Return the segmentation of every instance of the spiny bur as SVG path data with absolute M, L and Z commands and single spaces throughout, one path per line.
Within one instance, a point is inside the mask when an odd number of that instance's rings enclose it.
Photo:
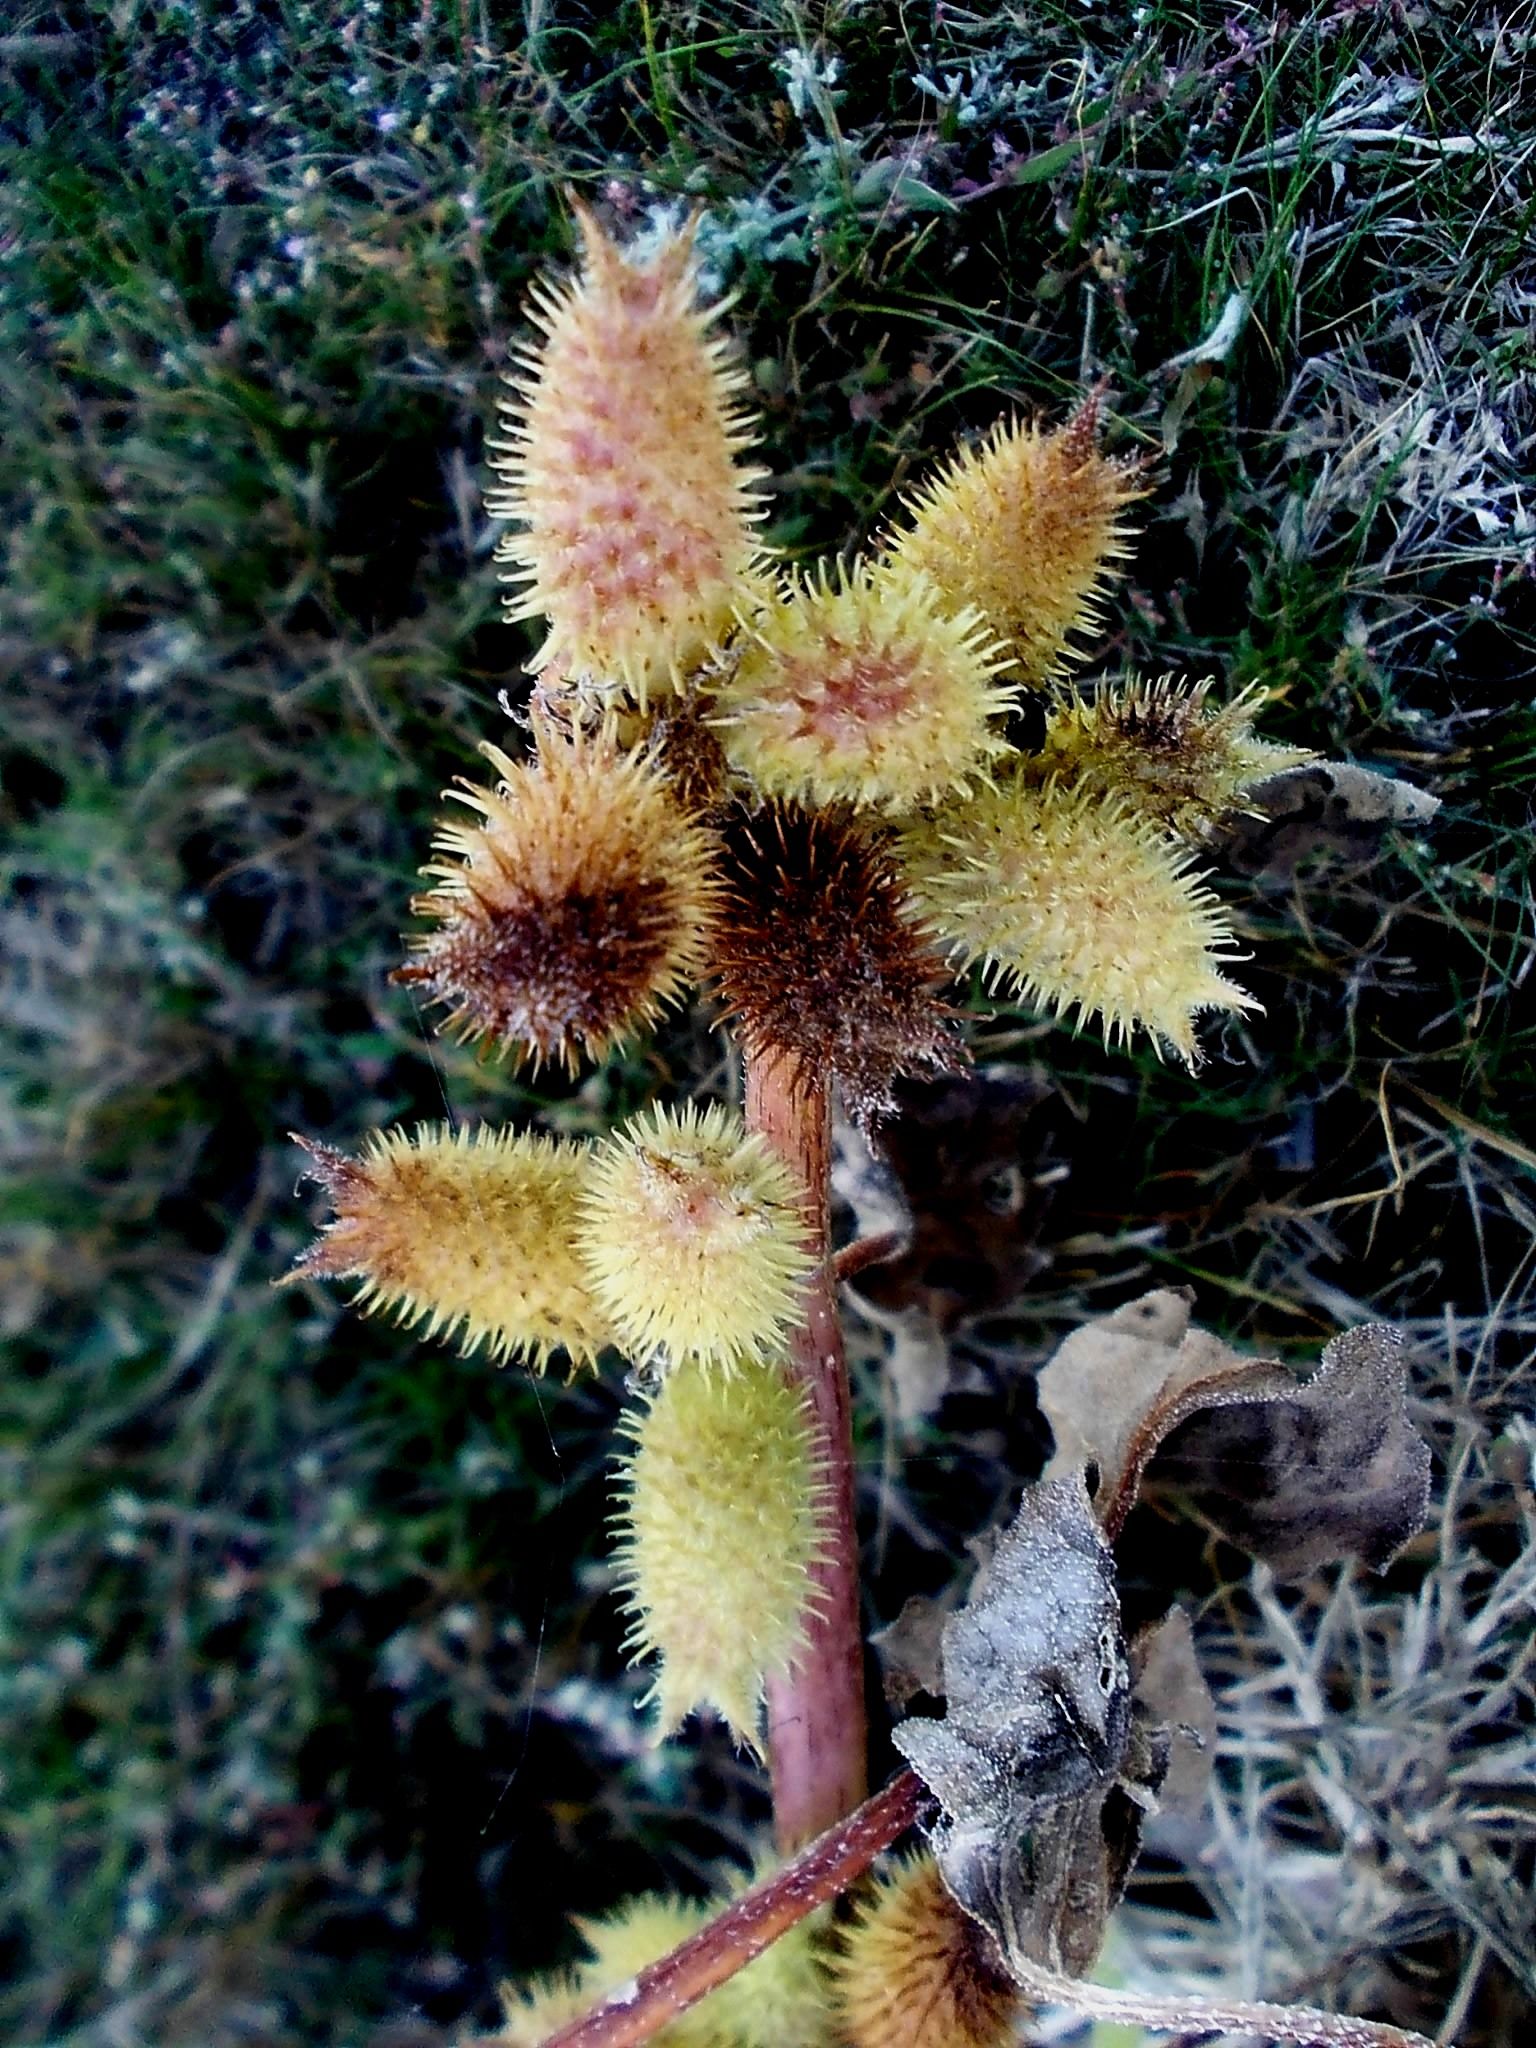
M 497 1987 L 503 2015 L 502 2024 L 494 2034 L 476 2039 L 475 2048 L 539 2048 L 568 2025 L 584 2016 L 603 1993 L 588 1989 L 582 1976 L 570 1972 L 520 1984 L 504 1981 Z
M 710 331 L 715 314 L 698 308 L 692 229 L 662 242 L 647 262 L 632 262 L 582 206 L 575 206 L 584 244 L 581 276 L 562 287 L 535 286 L 532 310 L 543 340 L 523 352 L 493 464 L 505 481 L 487 502 L 492 516 L 516 523 L 496 551 L 523 589 L 510 603 L 512 617 L 545 617 L 548 635 L 530 666 L 603 683 L 622 682 L 643 702 L 649 693 L 670 689 L 720 650 L 758 553 L 753 538 L 761 471 L 740 460 L 752 437 L 737 401 L 746 379 L 729 365 L 728 342 Z
M 1007 652 L 1009 677 L 1030 685 L 1042 685 L 1061 670 L 1071 640 L 1099 623 L 1102 593 L 1128 551 L 1124 509 L 1142 493 L 1136 465 L 1103 456 L 1097 445 L 1097 400 L 1091 398 L 1071 422 L 1053 431 L 1016 419 L 999 423 L 976 448 L 959 453 L 903 507 L 910 524 L 887 543 L 892 560 L 926 572 L 952 606 L 975 608 Z
M 1014 2041 L 1023 2003 L 984 1932 L 951 1896 L 931 1855 L 919 1853 L 879 1883 L 844 1936 L 843 1950 L 833 1964 L 833 2002 L 847 2048 L 1003 2048 Z
M 784 579 L 774 596 L 747 617 L 734 666 L 717 687 L 715 717 L 730 763 L 765 794 L 902 813 L 968 784 L 1008 747 L 992 724 L 1012 703 L 1012 693 L 993 680 L 1003 655 L 975 610 L 951 608 L 932 581 L 901 564 L 862 562 L 849 569 Z
M 618 1567 L 631 1623 L 626 1643 L 636 1657 L 658 1660 L 652 1691 L 660 1734 L 674 1729 L 697 1707 L 712 1710 L 727 1722 L 740 1742 L 755 1749 L 764 1681 L 789 1671 L 805 1639 L 811 1568 L 821 1552 L 817 1510 L 820 1490 L 806 1396 L 771 1365 L 745 1365 L 729 1380 L 693 1364 L 669 1372 L 652 1399 L 624 1424 L 634 1446 L 621 1468 Z
M 581 1057 L 598 1060 L 615 1044 L 645 1026 L 699 974 L 717 897 L 711 835 L 680 806 L 667 774 L 646 751 L 623 753 L 608 734 L 562 733 L 544 722 L 534 758 L 516 762 L 490 744 L 481 748 L 500 778 L 492 790 L 465 781 L 453 793 L 475 816 L 443 825 L 434 844 L 439 858 L 424 871 L 435 885 L 412 906 L 436 928 L 410 941 L 413 958 L 394 978 L 420 988 L 449 1011 L 444 1029 L 574 1068 Z
M 1183 838 L 1200 844 L 1222 819 L 1241 807 L 1245 792 L 1261 780 L 1314 758 L 1309 750 L 1264 740 L 1253 728 L 1265 698 L 1262 689 L 1245 690 L 1222 707 L 1208 703 L 1214 678 L 1191 682 L 1167 676 L 1106 683 L 1092 697 L 1075 692 L 1051 711 L 1042 748 L 1026 765 L 1030 779 L 1053 778 L 1107 796 L 1120 795 Z
M 814 811 L 778 802 L 755 810 L 737 809 L 720 823 L 723 896 L 714 956 L 714 974 L 736 1032 L 752 1056 L 789 1062 L 808 1077 L 833 1072 L 850 1113 L 863 1124 L 875 1121 L 892 1109 L 894 1081 L 903 1076 L 954 1065 L 963 1057 L 954 1014 L 939 996 L 949 972 L 921 925 L 919 912 L 883 831 L 867 826 L 846 809 Z
M 596 1147 L 580 1204 L 577 1243 L 592 1291 L 632 1357 L 665 1366 L 691 1360 L 729 1373 L 744 1362 L 782 1354 L 786 1332 L 797 1319 L 813 1261 L 805 1243 L 804 1190 L 769 1146 L 723 1104 L 704 1109 L 652 1107 Z
M 363 1283 L 355 1304 L 369 1311 L 393 1311 L 401 1324 L 427 1323 L 427 1336 L 458 1335 L 466 1355 L 483 1343 L 498 1360 L 519 1359 L 541 1371 L 553 1354 L 564 1351 L 573 1366 L 591 1366 L 613 1335 L 572 1246 L 586 1160 L 581 1148 L 545 1137 L 480 1126 L 470 1132 L 422 1125 L 413 1136 L 396 1129 L 373 1134 L 357 1160 L 301 1138 L 312 1159 L 311 1173 L 330 1194 L 337 1214 L 286 1279 L 355 1277 Z
M 1076 1010 L 1080 1024 L 1099 1019 L 1106 1041 L 1126 1042 L 1139 1027 L 1193 1067 L 1199 1062 L 1194 1019 L 1205 1010 L 1249 1010 L 1258 1006 L 1219 971 L 1236 947 L 1215 895 L 1193 874 L 1190 852 L 1120 796 L 1102 798 L 1090 790 L 1012 780 L 944 813 L 903 839 L 908 872 L 936 931 L 966 960 L 984 962 L 995 983 L 1013 988 L 1032 1004 L 1060 1013 Z
M 754 1961 L 650 2037 L 661 2048 L 834 2048 L 828 1979 L 821 1955 L 822 1915 L 815 1915 L 797 1924 Z M 501 1986 L 504 2027 L 481 2048 L 537 2048 L 556 2030 L 636 1978 L 640 1972 L 701 1929 L 724 1904 L 651 1894 L 634 1897 L 602 1918 L 576 1921 L 590 1958 L 573 1973 L 525 1986 Z
M 725 802 L 731 772 L 718 736 L 701 713 L 705 699 L 695 696 L 662 700 L 649 719 L 645 740 L 652 757 L 673 787 L 678 801 L 690 814 L 706 817 Z

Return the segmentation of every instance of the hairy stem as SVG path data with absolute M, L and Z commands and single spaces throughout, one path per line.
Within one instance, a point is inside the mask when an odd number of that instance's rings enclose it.
M 807 1645 L 790 1677 L 769 1682 L 768 1729 L 777 1840 L 785 1854 L 827 1829 L 859 1805 L 867 1790 L 867 1743 L 848 1375 L 835 1298 L 829 1239 L 830 1089 L 826 1077 L 808 1077 L 785 1060 L 749 1054 L 746 1069 L 746 1119 L 790 1165 L 809 1191 L 805 1221 L 819 1265 L 809 1288 L 805 1316 L 792 1338 L 791 1368 L 810 1396 L 816 1452 L 826 1488 L 821 1514 L 822 1561 L 815 1566 Z
M 768 1878 L 741 1895 L 713 1921 L 579 2019 L 549 2038 L 544 2048 L 634 2048 L 747 1964 L 812 1911 L 847 1889 L 881 1852 L 932 1809 L 929 1796 L 914 1772 L 906 1771 Z
M 1302 2006 L 1288 2006 L 1263 2001 L 1187 1998 L 1113 1989 L 1077 1980 L 1013 1957 L 1007 1966 L 1027 1998 L 1040 2005 L 1056 2005 L 1088 2018 L 1139 2027 L 1147 2031 L 1195 2035 L 1240 2032 L 1297 2048 L 1435 2048 L 1423 2035 L 1396 2026 Z

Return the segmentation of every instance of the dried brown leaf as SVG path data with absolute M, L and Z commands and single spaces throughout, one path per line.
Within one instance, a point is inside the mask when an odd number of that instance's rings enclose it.
M 1287 769 L 1252 787 L 1245 795 L 1245 814 L 1230 820 L 1223 858 L 1241 873 L 1290 876 L 1311 853 L 1326 852 L 1360 863 L 1377 857 L 1388 830 L 1427 826 L 1440 808 L 1440 799 L 1416 786 L 1351 763 L 1321 761 Z
M 838 1189 L 855 1207 L 860 1233 L 890 1229 L 891 1183 L 904 1192 L 912 1235 L 896 1257 L 858 1277 L 857 1292 L 881 1311 L 919 1308 L 946 1334 L 975 1317 L 1008 1307 L 1049 1260 L 1038 1246 L 1038 1233 L 1064 1170 L 1050 1155 L 1053 1091 L 1044 1078 L 1004 1068 L 987 1068 L 940 1078 L 902 1082 L 897 1091 L 899 1114 L 878 1133 L 879 1177 L 849 1160 Z
M 1217 1728 L 1215 1704 L 1197 1658 L 1191 1621 L 1186 1611 L 1176 1608 L 1160 1621 L 1140 1631 L 1129 1648 L 1137 1712 L 1167 1731 L 1169 1746 L 1167 1771 L 1158 1792 L 1158 1811 L 1176 1818 L 1192 1819 L 1204 1812 L 1214 1756 Z
M 1386 1325 L 1365 1325 L 1332 1339 L 1313 1378 L 1282 1397 L 1195 1414 L 1163 1439 L 1152 1470 L 1157 1481 L 1177 1487 L 1194 1511 L 1284 1579 L 1301 1577 L 1318 1566 L 1350 1555 L 1380 1571 L 1423 1525 L 1428 1507 L 1431 1456 L 1407 1415 L 1407 1376 L 1400 1334 Z
M 1047 1477 L 1086 1464 L 1097 1468 L 1096 1512 L 1113 1541 L 1138 1493 L 1142 1471 L 1164 1436 L 1196 1408 L 1231 1399 L 1290 1392 L 1296 1384 L 1284 1367 L 1273 1361 L 1244 1360 L 1190 1320 L 1192 1297 L 1187 1290 L 1155 1290 L 1072 1331 L 1037 1377 L 1039 1404 L 1052 1429 L 1056 1446 Z
M 1029 1488 L 1017 1516 L 979 1565 L 969 1600 L 943 1625 L 941 1666 L 947 1704 L 944 1719 L 910 1719 L 894 1730 L 894 1740 L 941 1804 L 933 1847 L 946 1883 L 960 1904 L 991 1933 L 1012 1966 L 1037 1965 L 1078 1975 L 1090 1966 L 1139 1847 L 1140 1815 L 1161 1776 L 1167 1745 L 1133 1728 L 1131 1683 L 1111 1554 L 1092 1513 L 1082 1473 Z
M 924 1692 L 936 1698 L 943 1697 L 942 1636 L 950 1610 L 941 1599 L 912 1594 L 894 1620 L 872 1634 L 869 1641 L 880 1659 L 883 1691 L 888 1704 L 897 1711 L 905 1710 L 916 1695 Z
M 1428 1497 L 1429 1453 L 1406 1416 L 1407 1377 L 1397 1333 L 1385 1325 L 1366 1325 L 1332 1340 L 1314 1377 L 1301 1383 L 1277 1361 L 1245 1359 L 1190 1321 L 1187 1297 L 1167 1290 L 1154 1292 L 1072 1333 L 1039 1376 L 1040 1401 L 1058 1443 L 1051 1473 L 1086 1461 L 1099 1467 L 1094 1511 L 1112 1541 L 1121 1531 L 1150 1467 L 1223 1535 L 1287 1578 L 1350 1555 L 1379 1570 L 1423 1523 Z
M 1293 1376 L 1273 1360 L 1244 1360 L 1189 1318 L 1193 1297 L 1188 1288 L 1158 1288 L 1071 1332 L 1037 1378 L 1041 1409 L 1058 1443 L 1046 1477 L 1086 1464 L 1099 1467 L 1095 1504 L 1100 1520 L 1114 1541 L 1137 1498 L 1144 1468 L 1164 1437 L 1197 1408 L 1221 1401 L 1292 1392 Z

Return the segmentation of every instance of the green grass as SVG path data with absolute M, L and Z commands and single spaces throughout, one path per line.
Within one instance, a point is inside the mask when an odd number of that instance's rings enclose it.
M 1425 1410 L 1482 1462 L 1473 1605 L 1530 1541 L 1509 1417 L 1529 1395 L 1532 1029 L 1513 999 L 1530 971 L 1534 166 L 1527 28 L 1505 8 L 1307 6 L 1286 21 L 1225 5 L 929 9 L 908 5 L 538 5 L 77 2 L 24 8 L 0 37 L 0 494 L 6 507 L 0 938 L 5 1379 L 0 2029 L 26 2044 L 430 2043 L 493 2011 L 493 1981 L 561 1954 L 566 1915 L 742 1854 L 762 1798 L 723 1743 L 639 1754 L 603 1567 L 604 1457 L 620 1390 L 528 1385 L 271 1285 L 307 1234 L 290 1128 L 345 1141 L 395 1118 L 550 1114 L 571 1129 L 709 1069 L 719 1041 L 688 1023 L 555 1102 L 435 1041 L 388 976 L 441 787 L 496 735 L 528 640 L 500 623 L 480 495 L 482 437 L 526 280 L 569 246 L 561 194 L 578 188 L 637 225 L 694 204 L 763 408 L 775 541 L 808 552 L 866 536 L 919 466 L 1009 403 L 1058 409 L 1103 376 L 1115 440 L 1157 461 L 1130 584 L 1094 661 L 1270 684 L 1273 732 L 1416 779 L 1445 798 L 1440 824 L 1373 865 L 1225 884 L 1266 1013 L 1229 1036 L 1197 1079 L 1003 1016 L 976 1039 L 1053 1070 L 1073 1172 L 1049 1221 L 1056 1262 L 1008 1327 L 1025 1354 L 1150 1273 L 1195 1284 L 1204 1317 L 1239 1340 L 1307 1351 L 1356 1303 L 1405 1320 L 1435 1355 Z M 1473 1907 L 1490 1882 L 1529 1883 L 1519 1850 L 1476 1843 L 1484 1886 L 1427 1879 L 1402 1859 L 1349 1960 L 1298 1940 L 1293 1955 L 1342 1996 L 1406 1944 L 1431 2027 L 1466 1981 L 1463 2043 L 1511 2039 L 1532 2008 Z M 1242 292 L 1247 324 L 1224 363 L 1170 371 Z M 1512 1690 L 1476 1741 L 1512 1740 L 1531 1703 L 1503 1631 Z M 1391 1638 L 1415 1589 L 1392 1584 L 1366 1633 Z M 1257 1609 L 1232 1657 L 1280 1657 Z M 1498 1682 L 1457 1668 L 1446 1700 Z M 899 1559 L 874 1592 L 900 1606 Z

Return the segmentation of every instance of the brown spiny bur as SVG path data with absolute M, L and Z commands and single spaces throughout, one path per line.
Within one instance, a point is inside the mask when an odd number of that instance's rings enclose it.
M 423 870 L 435 886 L 412 906 L 438 926 L 410 943 L 414 957 L 394 978 L 423 988 L 449 1011 L 446 1029 L 576 1067 L 580 1055 L 597 1060 L 617 1041 L 644 1026 L 698 974 L 717 895 L 711 836 L 680 805 L 663 770 L 646 752 L 624 753 L 608 733 L 561 732 L 545 724 L 534 759 L 516 762 L 489 744 L 481 748 L 501 778 L 493 791 L 467 782 L 451 794 L 477 814 L 473 822 L 446 824 L 434 844 L 441 858 Z
M 725 796 L 730 770 L 718 736 L 700 716 L 696 699 L 663 699 L 649 722 L 648 747 L 659 769 L 668 778 L 681 806 L 690 813 L 704 815 L 718 808 Z
M 1217 824 L 1243 805 L 1245 793 L 1268 777 L 1313 759 L 1309 750 L 1265 740 L 1253 728 L 1264 699 L 1262 689 L 1245 689 L 1224 706 L 1210 706 L 1211 677 L 1192 682 L 1169 674 L 1153 679 L 1132 678 L 1102 684 L 1090 698 L 1075 691 L 1051 712 L 1042 749 L 1026 765 L 1031 779 L 1050 776 L 1109 795 L 1120 794 L 1182 837 L 1198 843 L 1208 839 Z
M 791 803 L 775 803 L 755 810 L 738 809 L 722 824 L 724 901 L 715 946 L 715 975 L 738 1034 L 751 1056 L 786 1055 L 808 1074 L 832 1071 L 842 1087 L 848 1110 L 863 1123 L 890 1110 L 892 1085 L 900 1075 L 958 1065 L 964 1058 L 952 1012 L 938 997 L 948 970 L 928 942 L 881 831 L 861 826 L 846 810 L 809 811 Z
M 848 2048 L 1002 2048 L 1013 2040 L 1022 2002 L 989 1937 L 950 1895 L 931 1855 L 913 1856 L 879 1884 L 844 1937 L 844 1950 L 834 1966 L 834 2000 Z

